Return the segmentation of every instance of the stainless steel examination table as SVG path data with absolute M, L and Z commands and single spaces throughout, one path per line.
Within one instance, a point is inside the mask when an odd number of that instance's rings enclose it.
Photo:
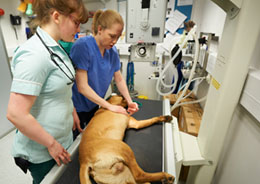
M 135 155 L 137 161 L 139 165 L 144 171 L 149 172 L 156 172 L 165 171 L 175 176 L 175 171 L 173 151 L 173 145 L 167 146 L 164 140 L 169 140 L 164 135 L 168 133 L 165 130 L 165 124 L 159 123 L 139 130 L 134 130 L 132 129 L 126 130 L 124 140 L 132 149 Z M 63 165 L 59 167 L 55 166 L 48 174 L 45 178 L 42 183 L 45 184 L 80 184 L 79 177 L 78 146 L 80 142 L 81 135 L 79 135 L 72 145 L 68 151 L 71 153 L 72 162 L 67 165 Z M 133 115 L 137 120 L 147 119 L 155 116 L 159 116 L 165 114 L 165 110 L 163 106 L 163 101 L 147 100 L 137 99 L 133 99 L 141 104 L 138 112 Z M 161 182 L 152 182 L 155 184 Z M 93 184 L 96 182 L 92 181 Z

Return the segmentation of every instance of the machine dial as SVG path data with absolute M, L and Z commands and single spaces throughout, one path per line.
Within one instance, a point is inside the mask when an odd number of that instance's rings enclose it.
M 140 57 L 144 57 L 146 54 L 146 48 L 144 47 L 140 47 L 137 51 L 137 53 Z

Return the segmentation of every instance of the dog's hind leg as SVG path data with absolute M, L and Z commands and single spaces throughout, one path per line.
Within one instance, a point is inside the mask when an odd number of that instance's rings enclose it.
M 131 116 L 128 124 L 128 128 L 133 128 L 138 129 L 146 127 L 159 122 L 169 122 L 173 119 L 172 118 L 171 116 L 157 116 L 159 117 L 154 117 L 149 119 L 143 120 L 136 120 L 136 119 L 132 117 Z
M 80 183 L 83 184 L 92 184 L 89 177 L 89 169 L 87 165 L 86 164 L 82 164 L 80 167 Z
M 136 182 L 138 183 L 142 183 L 151 182 L 160 181 L 165 184 L 173 184 L 175 177 L 165 172 L 149 173 L 143 171 L 138 165 L 135 160 L 129 161 L 132 163 L 129 163 L 128 167 L 129 167 L 134 177 Z
M 121 145 L 125 148 L 120 150 L 125 150 L 119 155 L 123 156 L 124 160 L 125 163 L 131 171 L 136 182 L 139 183 L 152 182 L 156 181 L 160 181 L 164 183 L 165 184 L 173 184 L 175 177 L 169 174 L 164 172 L 150 173 L 144 172 L 138 165 L 133 152 L 131 148 L 127 145 L 125 143 L 124 147 L 123 145 Z

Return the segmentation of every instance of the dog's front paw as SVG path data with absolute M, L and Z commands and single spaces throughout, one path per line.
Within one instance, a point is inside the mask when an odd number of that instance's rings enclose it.
M 168 115 L 167 116 L 163 116 L 164 118 L 164 122 L 169 122 L 173 119 L 172 116 Z
M 165 173 L 165 178 L 163 178 L 161 182 L 163 183 L 161 184 L 173 184 L 175 179 L 175 177 L 167 173 Z

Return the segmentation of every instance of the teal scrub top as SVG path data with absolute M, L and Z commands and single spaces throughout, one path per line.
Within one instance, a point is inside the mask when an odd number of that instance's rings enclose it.
M 68 54 L 70 54 L 70 51 L 73 45 L 73 42 L 67 42 L 60 40 L 59 39 L 59 43 L 64 49 L 67 53 Z
M 44 46 L 37 35 L 35 34 L 21 46 L 16 49 L 11 64 L 11 68 L 13 76 L 13 80 L 11 88 L 11 92 L 35 96 L 37 96 L 36 100 L 31 109 L 31 114 L 49 134 L 51 134 L 66 150 L 72 144 L 73 140 L 72 132 L 73 122 L 73 118 L 72 114 L 73 110 L 72 95 L 72 84 L 68 85 L 66 84 L 72 81 L 60 70 L 50 58 L 50 54 Z M 28 138 L 19 131 L 18 130 L 13 141 L 12 154 L 15 157 L 21 157 L 33 163 L 41 163 L 52 159 L 46 147 Z M 50 35 L 39 27 L 38 26 L 37 31 L 45 43 L 52 51 L 60 56 L 75 76 L 75 71 L 71 62 L 66 53 Z M 58 60 L 56 61 L 62 69 L 70 76 L 70 73 L 64 64 Z

